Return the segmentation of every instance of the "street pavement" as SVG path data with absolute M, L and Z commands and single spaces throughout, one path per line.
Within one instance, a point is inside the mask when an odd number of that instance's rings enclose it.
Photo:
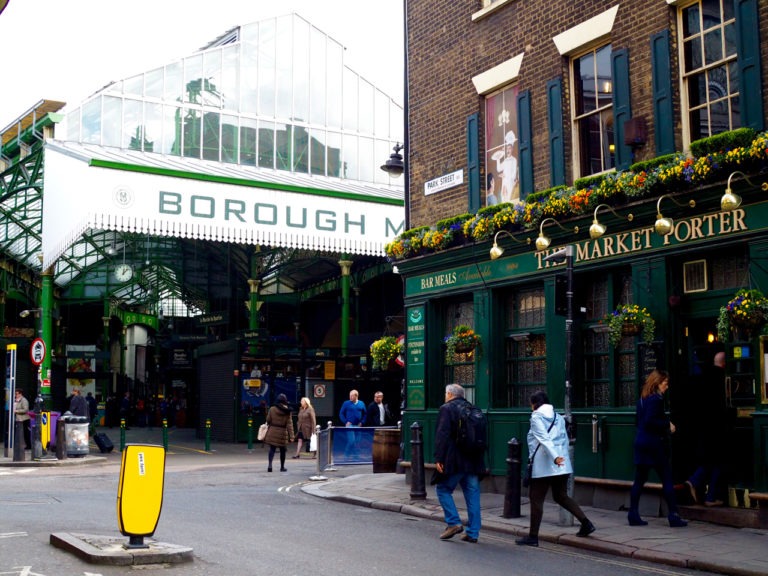
M 548 499 L 539 535 L 541 549 L 556 544 L 660 564 L 738 576 L 764 576 L 768 574 L 768 529 L 740 528 L 693 520 L 684 528 L 669 528 L 666 518 L 645 516 L 649 526 L 633 527 L 627 524 L 626 511 L 584 507 L 584 511 L 598 529 L 588 538 L 575 537 L 579 523 L 562 524 L 560 508 Z M 288 459 L 287 467 L 307 472 L 307 481 L 301 489 L 307 494 L 344 503 L 373 508 L 435 520 L 434 533 L 437 539 L 444 528 L 442 511 L 427 477 L 425 498 L 411 498 L 412 487 L 403 473 L 373 473 L 370 465 L 337 466 L 329 470 L 319 470 L 317 459 L 310 459 L 305 453 L 300 460 Z M 266 461 L 267 450 L 254 440 L 253 445 L 211 442 L 196 437 L 194 429 L 169 429 L 166 468 L 206 465 L 236 465 L 246 458 Z M 522 497 L 519 518 L 503 518 L 505 494 L 482 492 L 481 499 L 483 524 L 478 545 L 482 545 L 484 530 L 520 536 L 527 535 L 529 516 L 528 500 Z M 24 462 L 13 462 L 11 458 L 0 455 L 0 467 L 27 466 L 95 466 L 120 462 L 120 431 L 106 430 L 115 444 L 115 452 L 101 455 L 92 440 L 89 456 L 58 461 L 30 461 L 29 451 Z M 79 539 L 93 545 L 94 535 L 58 534 L 57 540 L 68 540 L 69 550 L 92 562 L 124 564 L 126 555 L 133 556 L 133 563 L 140 563 L 135 551 L 117 550 L 94 552 L 92 557 L 85 556 Z M 163 444 L 161 429 L 133 428 L 126 431 L 126 443 Z M 457 488 L 455 499 L 462 518 L 466 519 L 463 497 Z M 156 546 L 150 553 L 163 556 L 165 543 L 146 541 Z

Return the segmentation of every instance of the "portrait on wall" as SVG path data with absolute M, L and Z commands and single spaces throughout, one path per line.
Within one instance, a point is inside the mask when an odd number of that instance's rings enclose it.
M 519 89 L 515 87 L 510 87 L 486 98 L 486 111 L 485 158 L 486 174 L 485 207 L 500 203 L 520 201 L 517 134 L 517 115 L 516 102 Z

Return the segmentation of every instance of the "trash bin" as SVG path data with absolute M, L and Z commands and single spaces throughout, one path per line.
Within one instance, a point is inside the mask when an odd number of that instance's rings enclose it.
M 89 454 L 89 422 L 87 417 L 70 415 L 64 415 L 61 418 L 64 423 L 64 434 L 67 457 L 82 457 Z
M 41 418 L 42 423 L 41 432 L 41 437 L 42 447 L 47 450 L 55 448 L 56 444 L 56 430 L 58 418 L 61 416 L 59 412 L 51 411 L 41 411 Z M 30 434 L 32 439 L 35 439 L 36 413 L 33 411 L 29 411 L 30 421 Z

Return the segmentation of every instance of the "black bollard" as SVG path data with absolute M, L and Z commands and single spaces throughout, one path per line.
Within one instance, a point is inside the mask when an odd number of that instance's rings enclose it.
M 411 499 L 426 499 L 426 490 L 424 465 L 423 442 L 422 434 L 423 428 L 418 422 L 414 422 L 411 427 L 411 490 L 410 495 Z
M 25 461 L 24 442 L 24 423 L 21 421 L 15 421 L 13 445 L 13 453 L 12 457 L 14 462 Z M 12 413 L 10 417 L 14 416 Z
M 506 486 L 502 518 L 519 518 L 521 515 L 521 446 L 516 438 L 512 438 L 508 443 L 508 454 L 506 459 L 507 465 L 507 473 Z
M 67 459 L 66 440 L 66 418 L 59 418 L 57 422 L 56 433 L 56 456 L 58 460 L 63 460 Z

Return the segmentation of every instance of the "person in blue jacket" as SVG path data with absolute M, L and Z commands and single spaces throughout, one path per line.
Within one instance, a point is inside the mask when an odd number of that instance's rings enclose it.
M 538 546 L 538 534 L 543 515 L 545 498 L 551 486 L 553 500 L 579 520 L 581 526 L 576 535 L 582 537 L 589 536 L 596 529 L 575 500 L 568 495 L 567 490 L 569 477 L 573 472 L 572 464 L 569 455 L 569 440 L 566 430 L 565 419 L 556 413 L 545 391 L 537 391 L 531 395 L 530 400 L 532 411 L 530 422 L 530 429 L 527 436 L 528 452 L 533 461 L 531 479 L 529 490 L 530 514 L 529 535 L 516 540 L 517 545 Z
M 359 400 L 359 391 L 352 389 L 349 394 L 349 399 L 342 404 L 339 414 L 340 420 L 345 427 L 358 427 L 363 425 L 366 414 L 366 407 L 365 403 Z M 344 453 L 346 459 L 356 459 L 357 446 L 360 434 L 349 430 L 346 434 L 346 443 Z
M 655 369 L 647 378 L 641 391 L 636 410 L 636 421 L 637 429 L 634 444 L 634 456 L 636 468 L 634 481 L 630 493 L 630 509 L 628 515 L 628 523 L 633 526 L 641 526 L 649 524 L 639 515 L 639 502 L 643 487 L 647 480 L 651 469 L 655 470 L 662 482 L 663 493 L 668 509 L 668 520 L 670 527 L 685 527 L 688 523 L 679 516 L 675 498 L 670 458 L 669 438 L 675 431 L 675 427 L 665 412 L 663 396 L 669 386 L 668 372 Z

